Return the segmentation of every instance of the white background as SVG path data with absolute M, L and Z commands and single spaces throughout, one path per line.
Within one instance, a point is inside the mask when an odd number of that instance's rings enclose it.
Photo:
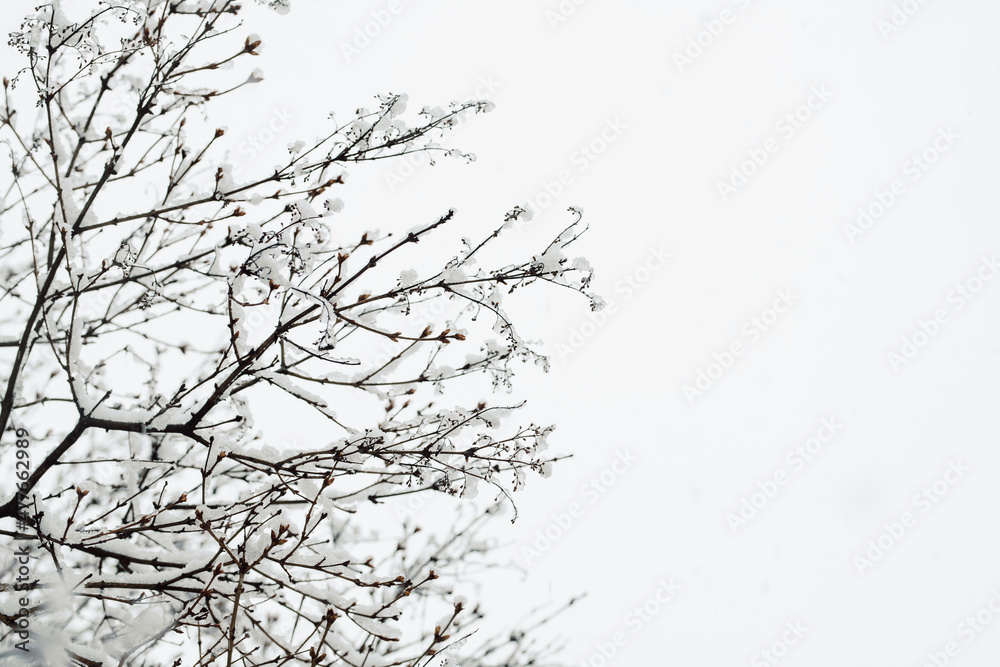
M 1000 618 L 970 633 L 966 624 L 1000 590 L 996 424 L 1000 275 L 961 304 L 954 291 L 1000 253 L 996 216 L 1000 5 L 985 1 L 900 3 L 895 26 L 890 0 L 654 2 L 586 0 L 562 16 L 557 1 L 401 0 L 359 54 L 344 51 L 389 0 L 342 2 L 294 0 L 288 16 L 254 8 L 245 27 L 262 35 L 265 82 L 219 107 L 236 155 L 277 116 L 295 118 L 263 152 L 277 157 L 293 139 L 321 133 L 329 110 L 346 115 L 382 92 L 408 92 L 413 108 L 475 97 L 490 81 L 497 110 L 462 127 L 447 142 L 479 156 L 472 165 L 446 159 L 432 168 L 421 164 L 394 188 L 386 179 L 400 164 L 380 163 L 353 171 L 345 215 L 371 218 L 373 227 L 406 229 L 457 208 L 457 233 L 473 237 L 488 233 L 512 205 L 533 201 L 566 170 L 568 186 L 525 228 L 507 239 L 512 254 L 533 253 L 571 219 L 564 209 L 579 205 L 591 227 L 578 248 L 598 270 L 595 287 L 614 307 L 594 321 L 584 300 L 552 291 L 515 307 L 525 337 L 542 340 L 554 363 L 549 375 L 527 369 L 516 392 L 529 400 L 525 417 L 558 424 L 553 447 L 574 455 L 548 480 L 533 479 L 517 498 L 521 519 L 498 529 L 513 562 L 526 565 L 525 547 L 542 547 L 521 576 L 497 576 L 485 590 L 489 611 L 511 621 L 537 603 L 589 594 L 551 628 L 567 638 L 566 660 L 574 665 L 633 664 L 772 665 L 758 652 L 781 640 L 788 622 L 807 629 L 779 661 L 782 665 L 923 665 L 955 641 L 948 665 L 985 666 L 1000 650 Z M 717 187 L 771 137 L 778 149 L 725 201 Z M 736 531 L 727 517 L 780 470 L 788 480 Z M 903 190 L 880 218 L 852 239 L 845 229 L 897 179 Z M 800 471 L 785 456 L 817 434 L 824 418 L 843 426 Z M 910 359 L 894 368 L 890 358 L 941 309 L 946 319 Z M 642 624 L 627 614 L 657 594 L 660 578 L 672 579 L 681 591 Z M 791 306 L 752 342 L 743 327 L 766 313 L 781 291 L 795 295 Z M 945 476 L 952 462 L 968 469 L 929 506 L 913 497 Z M 911 163 L 949 129 L 956 138 L 916 180 Z M 719 377 L 693 402 L 684 395 L 701 370 Z M 721 374 L 709 366 L 736 341 L 745 349 Z M 858 564 L 879 537 L 889 549 L 869 567 Z M 809 116 L 789 137 L 778 123 L 795 111 Z M 831 97 L 809 113 L 799 108 L 821 87 Z M 599 496 L 583 488 L 602 473 L 614 482 Z M 885 531 L 906 512 L 914 519 L 897 539 Z M 625 128 L 606 144 L 596 141 L 610 120 Z M 555 521 L 575 503 L 583 509 L 565 529 Z M 700 38 L 703 47 L 680 67 L 676 56 Z M 625 471 L 607 472 L 625 451 L 636 460 Z M 672 256 L 664 267 L 646 271 L 655 250 Z M 22 12 L 13 2 L 3 18 L 9 31 Z M 580 148 L 593 142 L 600 156 L 581 159 Z

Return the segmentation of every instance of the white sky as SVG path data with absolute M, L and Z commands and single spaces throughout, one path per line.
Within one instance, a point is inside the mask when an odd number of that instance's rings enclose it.
M 886 38 L 878 26 L 894 12 L 890 0 L 654 2 L 587 0 L 554 29 L 544 14 L 559 2 L 398 0 L 399 11 L 362 52 L 347 60 L 341 48 L 390 0 L 295 0 L 287 17 L 255 9 L 246 28 L 262 34 L 264 82 L 223 111 L 233 145 L 257 135 L 277 116 L 294 118 L 264 153 L 275 156 L 293 139 L 318 133 L 331 109 L 346 115 L 381 92 L 408 92 L 414 108 L 474 97 L 484 81 L 492 81 L 497 110 L 460 128 L 449 144 L 477 153 L 477 162 L 420 166 L 394 190 L 386 183 L 389 162 L 354 170 L 344 215 L 371 217 L 373 226 L 408 228 L 456 207 L 463 236 L 486 234 L 512 205 L 538 196 L 565 169 L 565 190 L 509 246 L 530 253 L 569 222 L 566 206 L 581 206 L 592 228 L 578 248 L 597 269 L 596 287 L 615 307 L 598 326 L 589 327 L 586 302 L 553 292 L 518 308 L 524 336 L 544 341 L 554 360 L 550 375 L 526 371 L 519 387 L 529 418 L 558 424 L 554 446 L 575 455 L 548 480 L 531 479 L 518 501 L 522 519 L 504 532 L 514 559 L 575 502 L 583 510 L 529 569 L 525 582 L 494 581 L 492 610 L 513 618 L 535 602 L 591 594 L 555 628 L 569 639 L 567 663 L 601 666 L 599 645 L 622 633 L 612 664 L 772 665 L 757 652 L 781 642 L 788 622 L 807 629 L 780 661 L 783 665 L 925 665 L 929 653 L 952 651 L 948 665 L 984 665 L 1000 651 L 1000 617 L 983 611 L 979 631 L 966 624 L 1000 590 L 996 427 L 1000 349 L 1000 275 L 968 300 L 952 291 L 1000 256 L 996 202 L 1000 4 L 988 2 L 898 2 L 917 12 Z M 726 515 L 781 470 L 789 476 L 754 517 L 734 533 Z M 907 511 L 914 517 L 881 560 L 861 573 L 854 559 Z M 692 405 L 682 391 L 737 341 L 744 350 Z M 673 57 L 726 9 L 731 22 L 682 72 Z M 716 184 L 765 145 L 773 148 L 765 163 L 724 202 Z M 800 471 L 785 455 L 814 436 L 828 417 L 843 427 Z M 630 623 L 625 615 L 657 594 L 660 578 L 671 578 L 682 590 L 646 623 Z M 942 323 L 911 360 L 894 370 L 888 357 L 940 310 Z M 851 242 L 844 229 L 899 180 L 889 210 Z M 621 451 L 637 460 L 597 499 L 580 489 L 609 468 Z M 743 332 L 784 292 L 793 305 L 755 339 Z M 968 469 L 932 504 L 913 497 L 948 473 L 950 462 Z M 579 149 L 599 136 L 610 120 L 623 128 L 594 161 L 581 161 Z M 621 287 L 625 278 L 646 279 L 645 264 L 660 249 L 673 256 L 633 293 Z M 936 162 L 914 178 L 912 158 L 927 149 Z M 796 110 L 810 117 L 792 132 L 779 122 Z M 815 89 L 830 93 L 808 113 L 800 109 Z M 3 12 L 8 30 L 20 12 Z

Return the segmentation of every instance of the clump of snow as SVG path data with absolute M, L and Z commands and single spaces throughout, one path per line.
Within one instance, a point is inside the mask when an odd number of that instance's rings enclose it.
M 324 203 L 325 215 L 332 215 L 333 213 L 337 213 L 343 210 L 344 204 L 340 198 L 336 198 L 332 199 L 327 199 Z
M 408 269 L 401 271 L 399 279 L 400 288 L 401 287 L 405 288 L 414 285 L 418 280 L 418 275 L 416 271 L 412 269 Z

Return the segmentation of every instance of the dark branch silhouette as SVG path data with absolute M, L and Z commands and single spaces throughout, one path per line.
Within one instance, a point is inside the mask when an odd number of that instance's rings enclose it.
M 533 285 L 587 293 L 590 267 L 563 254 L 583 231 L 578 211 L 552 244 L 509 264 L 491 266 L 483 256 L 526 211 L 516 206 L 480 243 L 463 241 L 452 258 L 424 276 L 407 266 L 426 239 L 458 223 L 454 210 L 377 235 L 336 220 L 345 166 L 439 149 L 441 134 L 492 106 L 481 99 L 407 115 L 405 95 L 387 94 L 343 123 L 331 122 L 318 142 L 291 144 L 285 165 L 239 180 L 222 150 L 224 131 L 204 127 L 213 101 L 261 81 L 259 73 L 239 74 L 262 46 L 259 37 L 240 35 L 238 2 L 152 1 L 95 2 L 87 20 L 71 24 L 57 4 L 42 4 L 11 37 L 25 64 L 5 85 L 0 130 L 8 167 L 0 178 L 0 380 L 0 464 L 17 475 L 0 497 L 0 530 L 8 545 L 34 544 L 27 619 L 38 664 L 119 665 L 428 665 L 446 651 L 467 666 L 547 664 L 556 646 L 529 633 L 553 616 L 541 609 L 508 632 L 485 640 L 474 633 L 481 609 L 457 596 L 477 570 L 493 565 L 479 531 L 533 472 L 546 476 L 555 458 L 544 453 L 550 426 L 516 424 L 517 404 L 474 399 L 479 375 L 506 390 L 519 362 L 547 364 L 520 336 L 502 306 L 505 296 Z M 415 494 L 453 497 L 454 514 L 423 528 L 410 520 L 386 521 L 380 505 L 406 502 Z M 254 416 L 288 402 L 274 421 L 317 420 L 309 441 L 284 442 L 254 426 Z M 19 618 L 1 615 L 4 650 L 16 642 Z M 0 591 L 15 594 L 17 562 L 0 572 Z M 482 486 L 494 499 L 473 500 Z

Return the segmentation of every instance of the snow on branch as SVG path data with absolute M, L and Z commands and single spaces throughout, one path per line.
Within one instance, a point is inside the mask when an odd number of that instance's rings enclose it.
M 42 3 L 10 38 L 24 60 L 4 85 L 0 132 L 7 169 L 0 202 L 0 378 L 0 465 L 28 459 L 30 467 L 0 501 L 0 528 L 4 541 L 0 586 L 13 585 L 16 544 L 35 544 L 28 616 L 34 645 L 50 664 L 346 665 L 427 665 L 439 652 L 462 653 L 462 665 L 543 665 L 550 659 L 547 646 L 526 638 L 550 613 L 496 638 L 476 639 L 480 608 L 461 599 L 468 563 L 488 564 L 481 530 L 534 474 L 548 476 L 557 457 L 546 452 L 551 426 L 518 423 L 518 400 L 496 401 L 495 390 L 510 391 L 516 370 L 525 362 L 547 367 L 547 359 L 522 338 L 504 304 L 514 291 L 539 288 L 590 294 L 590 265 L 567 254 L 585 229 L 576 209 L 552 243 L 533 252 L 504 245 L 504 233 L 526 211 L 514 207 L 477 242 L 448 236 L 459 214 L 444 207 L 438 216 L 377 232 L 334 223 L 348 167 L 418 152 L 468 156 L 440 144 L 448 130 L 492 106 L 482 100 L 409 111 L 407 96 L 387 93 L 341 122 L 332 117 L 314 141 L 295 141 L 279 167 L 239 175 L 222 150 L 226 129 L 204 127 L 216 100 L 264 79 L 251 61 L 264 49 L 260 36 L 241 34 L 240 4 L 229 0 L 92 1 L 87 19 L 69 19 L 61 2 Z M 424 530 L 406 517 L 385 520 L 386 507 L 403 508 L 417 495 L 441 499 L 455 513 Z M 415 269 L 405 261 L 407 250 L 430 240 L 454 253 L 435 270 Z M 317 424 L 305 441 L 259 427 L 260 422 Z M 18 626 L 4 607 L 0 617 L 12 632 Z M 285 0 L 269 0 L 275 11 L 288 11 Z

